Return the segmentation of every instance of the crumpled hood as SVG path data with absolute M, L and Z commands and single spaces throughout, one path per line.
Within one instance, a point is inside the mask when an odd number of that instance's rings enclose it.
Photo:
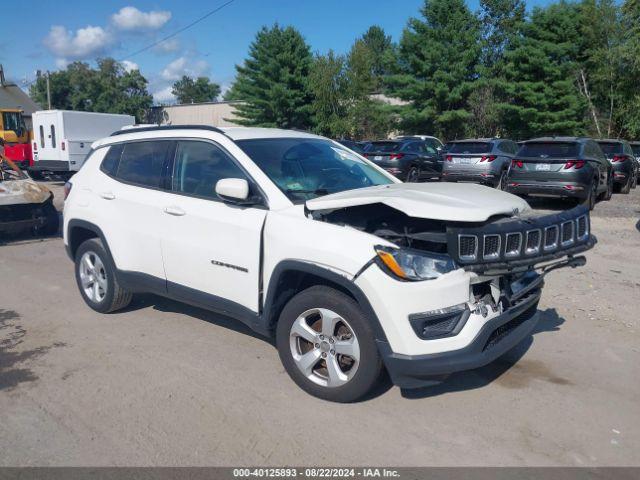
M 31 203 L 44 203 L 52 193 L 47 187 L 40 185 L 34 181 L 28 178 L 26 179 L 21 179 L 0 181 L 0 205 L 28 204 Z
M 495 215 L 511 215 L 529 210 L 529 205 L 517 196 L 491 188 L 475 184 L 453 183 L 399 183 L 387 185 L 370 187 L 345 191 L 306 201 L 306 207 L 310 210 L 329 210 L 370 204 L 381 203 L 398 210 L 411 217 L 460 222 L 482 222 Z

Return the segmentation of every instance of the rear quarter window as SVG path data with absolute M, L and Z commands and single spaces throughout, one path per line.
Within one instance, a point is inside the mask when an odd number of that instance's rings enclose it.
M 111 176 L 115 176 L 118 166 L 123 149 L 123 144 L 111 145 L 113 146 L 108 147 L 108 151 L 105 156 L 102 162 L 101 166 L 101 170 Z
M 125 144 L 119 162 L 115 177 L 126 182 L 153 188 L 160 188 L 163 170 L 171 141 L 142 141 Z

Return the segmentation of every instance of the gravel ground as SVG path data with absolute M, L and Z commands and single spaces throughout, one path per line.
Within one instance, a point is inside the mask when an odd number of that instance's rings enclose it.
M 615 195 L 612 201 L 597 204 L 591 225 L 599 240 L 583 269 L 563 269 L 549 275 L 541 303 L 542 320 L 533 335 L 501 359 L 486 367 L 452 376 L 445 384 L 434 388 L 403 391 L 395 387 L 382 389 L 372 399 L 352 405 L 337 405 L 314 399 L 297 388 L 283 370 L 274 347 L 235 322 L 217 315 L 153 296 L 139 296 L 129 310 L 104 317 L 85 307 L 76 289 L 71 262 L 65 256 L 61 238 L 20 239 L 0 247 L 0 273 L 5 282 L 0 292 L 0 465 L 138 465 L 384 465 L 407 466 L 434 465 L 640 465 L 640 322 L 634 303 L 640 291 L 640 192 L 639 188 L 630 195 Z M 540 210 L 557 210 L 565 206 L 557 202 L 534 202 Z M 51 183 L 59 204 L 61 184 Z

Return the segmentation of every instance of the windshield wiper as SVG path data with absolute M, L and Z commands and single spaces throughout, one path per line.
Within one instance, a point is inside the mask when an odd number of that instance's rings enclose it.
M 285 190 L 285 193 L 288 194 L 292 193 L 295 194 L 297 193 L 304 194 L 327 195 L 329 193 L 327 189 L 326 188 L 322 188 L 320 189 L 311 190 L 297 189 L 289 189 Z

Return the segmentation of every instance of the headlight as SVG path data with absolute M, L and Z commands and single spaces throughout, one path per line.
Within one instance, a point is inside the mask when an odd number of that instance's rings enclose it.
M 434 279 L 442 275 L 458 268 L 450 256 L 407 249 L 399 249 L 379 246 L 375 248 L 379 259 L 387 270 L 397 277 L 406 280 L 414 281 Z

